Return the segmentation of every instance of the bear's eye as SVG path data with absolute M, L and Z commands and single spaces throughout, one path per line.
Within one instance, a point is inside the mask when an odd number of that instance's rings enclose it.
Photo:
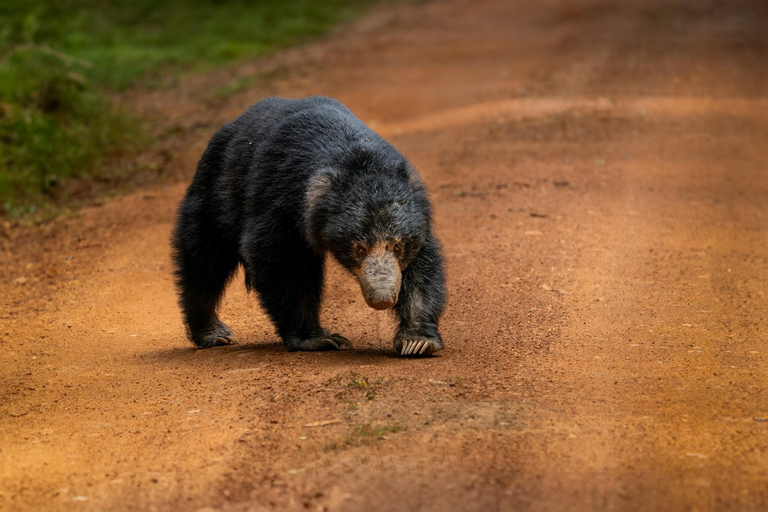
M 361 245 L 358 244 L 355 248 L 355 253 L 357 257 L 362 258 L 366 256 L 367 254 L 367 250 L 365 246 Z
M 395 242 L 392 248 L 393 253 L 397 256 L 400 256 L 402 252 L 402 244 L 399 242 Z

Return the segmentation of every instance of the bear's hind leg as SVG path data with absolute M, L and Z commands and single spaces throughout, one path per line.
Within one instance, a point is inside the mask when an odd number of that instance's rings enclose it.
M 176 282 L 179 290 L 179 299 L 189 337 L 194 344 L 202 348 L 234 344 L 236 340 L 229 329 L 217 316 L 216 309 L 227 284 L 240 264 L 235 244 L 230 244 L 217 235 L 215 228 L 202 222 L 195 222 L 182 215 L 173 237 Z

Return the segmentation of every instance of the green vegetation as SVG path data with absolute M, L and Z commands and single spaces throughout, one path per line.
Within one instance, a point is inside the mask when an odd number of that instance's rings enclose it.
M 102 0 L 1 0 L 0 5 L 0 210 L 17 216 L 33 212 L 57 193 L 68 178 L 87 176 L 110 177 L 106 167 L 113 156 L 141 148 L 147 141 L 141 135 L 141 120 L 116 108 L 106 98 L 107 93 L 136 86 L 153 87 L 165 82 L 169 76 L 182 72 L 203 71 L 299 43 L 364 10 L 373 0 Z M 222 89 L 221 95 L 233 93 Z M 235 84 L 236 89 L 249 85 Z
M 376 398 L 377 391 L 381 386 L 381 380 L 370 382 L 367 376 L 359 376 L 353 375 L 347 384 L 346 387 L 351 390 L 357 390 L 364 391 L 364 395 L 367 400 L 372 400 Z
M 407 431 L 407 426 L 399 424 L 393 425 L 381 425 L 374 427 L 371 422 L 355 425 L 350 433 L 339 440 L 334 441 L 325 446 L 327 450 L 342 450 L 348 448 L 374 444 L 377 440 L 386 439 L 387 434 L 395 434 Z
M 407 427 L 403 425 L 383 425 L 375 428 L 369 423 L 361 424 L 355 426 L 349 437 L 353 439 L 370 438 L 383 436 L 390 433 L 398 433 L 406 431 Z

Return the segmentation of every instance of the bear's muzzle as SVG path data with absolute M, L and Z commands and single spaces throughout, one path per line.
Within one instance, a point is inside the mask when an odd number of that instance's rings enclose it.
M 390 250 L 376 248 L 367 255 L 356 273 L 360 284 L 362 293 L 369 306 L 378 310 L 383 310 L 391 308 L 396 304 L 401 284 L 401 269 L 397 258 Z

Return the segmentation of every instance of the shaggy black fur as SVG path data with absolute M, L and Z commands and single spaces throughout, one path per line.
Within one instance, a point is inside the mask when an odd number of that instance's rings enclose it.
M 325 253 L 329 252 L 346 268 L 356 274 L 361 267 L 365 249 L 376 246 L 395 247 L 402 280 L 393 309 L 400 320 L 394 347 L 401 353 L 412 340 L 425 340 L 423 354 L 443 348 L 437 324 L 444 305 L 444 277 L 438 241 L 432 233 L 430 207 L 423 183 L 405 158 L 337 101 L 319 96 L 296 100 L 271 98 L 260 101 L 213 136 L 199 163 L 197 172 L 181 205 L 173 239 L 177 284 L 189 338 L 201 348 L 235 342 L 230 331 L 219 319 L 215 311 L 226 285 L 240 264 L 244 265 L 247 287 L 255 289 L 289 350 L 314 350 L 339 347 L 348 341 L 321 328 L 318 317 L 323 289 Z

